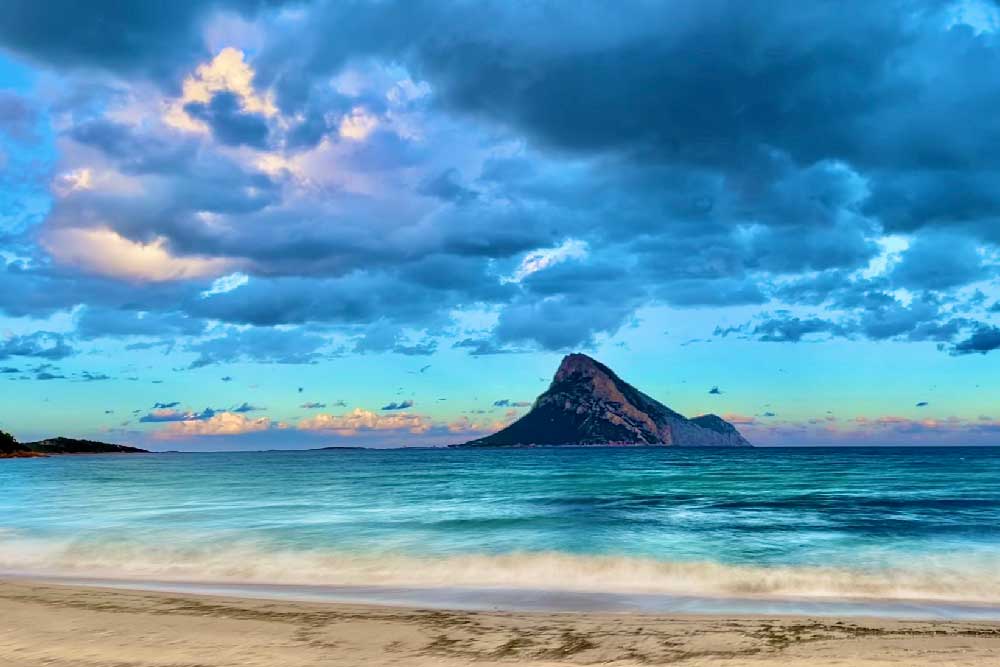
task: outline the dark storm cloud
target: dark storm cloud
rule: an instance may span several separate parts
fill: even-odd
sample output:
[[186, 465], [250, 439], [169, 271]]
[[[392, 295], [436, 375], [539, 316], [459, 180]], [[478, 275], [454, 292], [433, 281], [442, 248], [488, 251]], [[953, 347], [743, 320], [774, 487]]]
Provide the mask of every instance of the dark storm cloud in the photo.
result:
[[985, 266], [977, 243], [970, 238], [956, 235], [928, 234], [917, 238], [913, 244], [903, 253], [902, 260], [891, 273], [890, 278], [897, 285], [912, 289], [925, 289], [940, 290], [957, 287], [988, 278], [990, 274]]
[[208, 103], [191, 103], [185, 106], [185, 111], [194, 118], [204, 121], [211, 129], [214, 135], [221, 143], [235, 146], [244, 145], [260, 148], [266, 147], [268, 135], [268, 127], [265, 117], [259, 114], [251, 113], [241, 110], [240, 101], [235, 94], [226, 92], [214, 95]]
[[523, 407], [530, 407], [532, 403], [524, 401], [514, 401], [510, 399], [501, 399], [493, 402], [493, 407], [512, 407], [516, 408]]
[[[614, 335], [650, 303], [689, 308], [753, 306], [775, 301], [825, 311], [756, 317], [737, 333], [762, 340], [796, 342], [818, 335], [879, 340], [972, 341], [982, 307], [948, 300], [958, 288], [997, 275], [984, 244], [1000, 242], [1000, 160], [991, 148], [1000, 138], [1000, 35], [952, 23], [946, 3], [893, 0], [876, 3], [750, 3], [721, 0], [640, 4], [623, 13], [619, 4], [395, 1], [300, 4], [280, 20], [265, 9], [279, 3], [185, 2], [136, 9], [127, 3], [37, 5], [16, 0], [5, 11], [0, 40], [8, 49], [72, 73], [75, 68], [104, 68], [122, 77], [151, 76], [173, 89], [198, 63], [207, 62], [202, 29], [218, 10], [261, 16], [262, 43], [247, 53], [259, 92], [272, 91], [283, 114], [280, 123], [246, 111], [232, 93], [220, 92], [186, 110], [211, 128], [211, 136], [162, 131], [100, 117], [103, 104], [130, 91], [93, 91], [84, 102], [77, 85], [53, 106], [72, 110], [58, 137], [78, 151], [95, 151], [113, 168], [142, 182], [144, 197], [89, 190], [58, 198], [42, 229], [107, 226], [136, 243], [160, 242], [172, 253], [228, 258], [252, 279], [234, 290], [202, 297], [203, 283], [142, 285], [61, 272], [45, 261], [10, 263], [0, 273], [0, 307], [6, 314], [39, 316], [85, 304], [77, 318], [78, 336], [199, 336], [208, 320], [255, 327], [180, 344], [199, 355], [194, 366], [243, 360], [303, 363], [318, 359], [324, 346], [314, 333], [262, 329], [274, 325], [318, 323], [343, 329], [355, 351], [431, 355], [453, 309], [485, 308], [497, 314], [496, 327], [452, 343], [474, 354], [590, 346]], [[288, 148], [315, 147], [325, 136], [336, 149], [336, 170], [365, 181], [364, 193], [337, 185], [294, 187], [288, 174], [262, 172], [215, 145]], [[427, 95], [392, 108], [384, 91], [341, 92], [329, 83], [346, 68], [429, 84]], [[855, 277], [883, 250], [877, 241], [887, 231], [913, 233], [911, 245], [883, 278]], [[525, 255], [570, 241], [587, 247], [586, 256], [555, 263], [511, 281]], [[357, 105], [380, 120], [363, 142], [349, 142], [336, 134], [339, 121]], [[431, 140], [415, 140], [389, 127], [388, 118], [416, 110]], [[897, 287], [914, 294], [904, 303], [890, 292]], [[493, 155], [476, 165], [476, 150]]]
[[391, 402], [381, 407], [380, 410], [387, 411], [391, 411], [407, 409], [413, 407], [414, 403], [412, 400], [406, 400], [399, 402]]
[[632, 314], [632, 310], [627, 303], [616, 304], [600, 300], [592, 300], [583, 295], [562, 295], [535, 300], [526, 300], [510, 305], [501, 311], [496, 330], [496, 337], [501, 343], [535, 342], [545, 349], [558, 350], [593, 345], [598, 334], [616, 332]]
[[[430, 81], [440, 102], [451, 109], [522, 131], [542, 146], [588, 153], [618, 153], [638, 164], [676, 164], [688, 172], [687, 187], [699, 171], [724, 189], [689, 189], [690, 215], [724, 213], [731, 219], [765, 225], [752, 235], [743, 263], [773, 272], [858, 268], [874, 255], [879, 221], [898, 229], [961, 223], [960, 233], [975, 231], [989, 236], [998, 203], [986, 195], [996, 189], [984, 169], [996, 163], [982, 138], [1000, 136], [1000, 125], [990, 111], [998, 100], [996, 35], [952, 24], [946, 5], [914, 2], [856, 3], [848, 13], [833, 3], [762, 5], [721, 1], [642, 6], [624, 18], [609, 4], [592, 5], [584, 12], [558, 5], [530, 8], [497, 3], [468, 7], [435, 3], [337, 4], [314, 13], [314, 24], [336, 32], [339, 26], [352, 26], [345, 39], [304, 42], [297, 56], [279, 45], [271, 55], [302, 60], [307, 71], [334, 71], [356, 52], [403, 58]], [[900, 281], [941, 285], [975, 277], [973, 273], [922, 276], [919, 262], [900, 270]], [[938, 213], [920, 208], [947, 189], [966, 203]], [[706, 291], [704, 304], [761, 301], [750, 286], [742, 299], [719, 298], [719, 290]], [[702, 291], [690, 292], [674, 302], [702, 303]], [[557, 39], [542, 27], [553, 21], [563, 26]]]
[[14, 261], [0, 265], [0, 312], [17, 317], [26, 316], [41, 317], [82, 304], [97, 308], [102, 307], [117, 308], [127, 304], [132, 312], [139, 310], [153, 312], [161, 310], [163, 305], [195, 297], [199, 289], [198, 285], [183, 283], [139, 284], [81, 274], [77, 271], [57, 269], [47, 265], [27, 267], [22, 262]]
[[260, 0], [177, 0], [170, 2], [133, 3], [126, 0], [96, 0], [85, 3], [63, 0], [40, 3], [29, 0], [10, 0], [4, 3], [4, 21], [0, 23], [0, 45], [44, 63], [67, 68], [94, 67], [123, 72], [135, 72], [161, 77], [176, 74], [180, 65], [205, 54], [199, 28], [200, 20], [220, 9], [232, 9], [249, 16], [260, 8], [276, 2]]
[[86, 120], [74, 126], [67, 131], [66, 136], [85, 146], [100, 150], [107, 156], [114, 159], [124, 172], [136, 174], [161, 173], [168, 174], [179, 170], [185, 164], [192, 162], [196, 157], [197, 146], [193, 141], [174, 137], [172, 142], [153, 135], [139, 132], [124, 124], [100, 118]]
[[[638, 305], [648, 298], [644, 286], [635, 281], [628, 280], [625, 269], [612, 264], [571, 261], [528, 275], [523, 281], [523, 292], [500, 311], [494, 335], [500, 346], [533, 342], [545, 349], [556, 350], [592, 346], [600, 334], [613, 334], [629, 321]], [[490, 353], [489, 348], [475, 349], [477, 354]]]
[[[537, 140], [576, 151], [627, 150], [645, 159], [689, 161], [695, 163], [736, 161], [761, 144], [775, 146], [808, 164], [831, 156], [876, 165], [887, 162], [956, 164], [968, 150], [987, 156], [973, 133], [987, 128], [993, 137], [1000, 128], [988, 118], [986, 101], [996, 88], [990, 80], [998, 58], [988, 50], [991, 36], [978, 35], [966, 25], [946, 30], [948, 18], [943, 5], [900, 0], [881, 3], [852, 3], [850, 12], [837, 3], [751, 3], [711, 1], [641, 5], [623, 16], [615, 3], [595, 3], [583, 11], [571, 5], [548, 4], [530, 7], [499, 2], [470, 5], [431, 2], [335, 3], [313, 12], [310, 25], [316, 36], [291, 35], [268, 55], [286, 64], [291, 58], [313, 72], [337, 70], [350, 56], [364, 52], [404, 58], [428, 80], [447, 106], [522, 129]], [[943, 131], [937, 124], [942, 112], [966, 110], [971, 106], [985, 111], [974, 119], [982, 127], [947, 128], [954, 141], [938, 141]], [[929, 93], [937, 106], [922, 105], [921, 92]], [[889, 61], [923, 67], [883, 67]], [[892, 115], [897, 122], [872, 132]], [[558, 37], [546, 27], [560, 24]], [[938, 79], [939, 72], [959, 74]]]

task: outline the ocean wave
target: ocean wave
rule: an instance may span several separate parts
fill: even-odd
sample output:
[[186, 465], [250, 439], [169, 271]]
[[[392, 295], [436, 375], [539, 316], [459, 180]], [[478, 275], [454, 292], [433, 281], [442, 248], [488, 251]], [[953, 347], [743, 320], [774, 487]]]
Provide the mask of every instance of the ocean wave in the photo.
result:
[[659, 594], [727, 597], [891, 599], [986, 603], [1000, 602], [1000, 562], [996, 558], [929, 560], [910, 566], [869, 570], [808, 566], [758, 566], [703, 562], [667, 561], [637, 557], [538, 552], [428, 556], [280, 548], [257, 542], [244, 541], [221, 543], [208, 540], [155, 545], [125, 540], [112, 541], [50, 540], [18, 538], [0, 532], [0, 572], [47, 576], [67, 576], [179, 582], [343, 586], [511, 588], [632, 594]]

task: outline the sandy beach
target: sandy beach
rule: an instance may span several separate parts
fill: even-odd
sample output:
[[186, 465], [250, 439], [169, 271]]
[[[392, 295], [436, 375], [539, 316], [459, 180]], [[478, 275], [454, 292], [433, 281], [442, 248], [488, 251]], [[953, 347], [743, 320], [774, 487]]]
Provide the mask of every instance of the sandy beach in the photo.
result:
[[757, 666], [1000, 665], [1000, 622], [882, 620], [866, 618], [681, 616], [622, 614], [483, 612], [263, 600], [57, 585], [24, 581], [0, 581], [0, 665], [14, 667], [171, 667], [385, 665], [533, 665], [748, 665]]

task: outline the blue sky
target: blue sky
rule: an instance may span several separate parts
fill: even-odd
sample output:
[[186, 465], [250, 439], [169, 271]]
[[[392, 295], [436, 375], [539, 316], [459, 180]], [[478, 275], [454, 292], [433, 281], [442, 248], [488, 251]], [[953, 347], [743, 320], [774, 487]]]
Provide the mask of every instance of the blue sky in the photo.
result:
[[60, 434], [93, 437], [163, 450], [447, 444], [482, 436], [523, 414], [568, 351], [587, 351], [643, 390], [685, 414], [722, 413], [758, 444], [987, 444], [1000, 435], [1000, 152], [1000, 8], [987, 1], [854, 3], [742, 2], [591, 3], [335, 2], [34, 3], [12, 0], [0, 30], [0, 427], [25, 440]]

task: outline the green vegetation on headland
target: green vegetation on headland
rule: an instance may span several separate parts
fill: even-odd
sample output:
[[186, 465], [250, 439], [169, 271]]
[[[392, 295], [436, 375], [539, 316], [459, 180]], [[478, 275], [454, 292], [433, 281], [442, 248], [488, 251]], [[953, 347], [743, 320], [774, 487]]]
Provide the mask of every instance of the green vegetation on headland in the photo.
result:
[[104, 443], [90, 440], [59, 437], [26, 443], [20, 443], [10, 434], [0, 430], [0, 458], [20, 458], [43, 457], [51, 455], [78, 454], [148, 453], [147, 450], [123, 445]]

